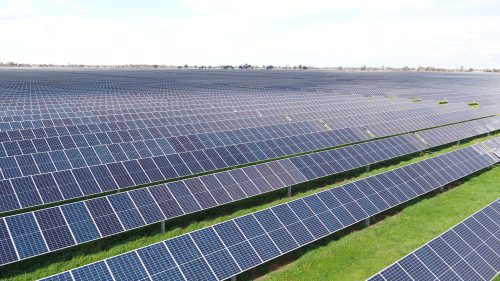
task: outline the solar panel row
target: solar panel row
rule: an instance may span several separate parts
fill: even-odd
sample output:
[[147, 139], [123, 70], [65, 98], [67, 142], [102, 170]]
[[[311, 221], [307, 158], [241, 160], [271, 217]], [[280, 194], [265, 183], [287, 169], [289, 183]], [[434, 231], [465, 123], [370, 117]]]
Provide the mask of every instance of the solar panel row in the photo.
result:
[[401, 122], [397, 120], [390, 120], [376, 125], [368, 124], [363, 126], [368, 130], [377, 136], [385, 136], [418, 130], [425, 128], [429, 128], [439, 126], [471, 120], [480, 117], [477, 115], [487, 114], [492, 113], [488, 110], [486, 110], [482, 113], [473, 111], [465, 111], [458, 113], [451, 112], [432, 116], [426, 116], [415, 119], [412, 117], [406, 120], [408, 122]]
[[419, 281], [430, 280], [492, 280], [500, 271], [500, 198], [492, 203], [416, 250], [369, 279], [371, 281], [388, 281], [411, 280]]
[[478, 135], [488, 133], [494, 131], [500, 130], [500, 117], [493, 117], [489, 118], [481, 119], [470, 122], [462, 123], [453, 125], [436, 128], [432, 130], [427, 130], [416, 133], [425, 140], [430, 146], [435, 147], [445, 144], [450, 143], [457, 140], [464, 139]]
[[215, 225], [98, 262], [55, 275], [43, 280], [83, 280], [91, 278], [101, 280], [202, 280], [223, 280], [284, 254], [409, 200], [496, 163], [500, 160], [490, 152], [483, 143], [448, 153], [338, 187]]

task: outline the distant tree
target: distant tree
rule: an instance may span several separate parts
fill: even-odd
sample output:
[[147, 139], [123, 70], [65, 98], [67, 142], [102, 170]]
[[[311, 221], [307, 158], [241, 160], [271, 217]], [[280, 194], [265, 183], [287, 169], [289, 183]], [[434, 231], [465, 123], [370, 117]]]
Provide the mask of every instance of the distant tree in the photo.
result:
[[158, 65], [156, 64], [152, 66], [154, 67], [152, 68], [157, 69], [158, 67]]
[[181, 66], [176, 67], [179, 69], [180, 69], [183, 67]]
[[188, 68], [188, 65], [186, 64], [185, 63], [184, 68]]
[[364, 66], [361, 66], [360, 70], [361, 68], [361, 71], [366, 71], [367, 69], [366, 65], [362, 65]]
[[238, 68], [241, 69], [249, 69], [253, 67], [249, 64], [245, 63], [246, 64], [239, 65]]
[[266, 66], [266, 67], [267, 70], [271, 70], [275, 67], [271, 65], [267, 65], [269, 66]]
[[302, 66], [303, 71], [304, 70], [307, 70], [309, 68], [306, 66]]

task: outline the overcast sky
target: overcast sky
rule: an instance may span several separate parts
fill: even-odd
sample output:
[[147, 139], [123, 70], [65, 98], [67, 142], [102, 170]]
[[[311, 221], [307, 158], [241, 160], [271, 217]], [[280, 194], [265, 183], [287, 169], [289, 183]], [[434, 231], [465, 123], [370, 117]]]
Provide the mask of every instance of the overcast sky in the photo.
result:
[[500, 1], [482, 0], [429, 1], [425, 0], [399, 1], [316, 0], [298, 1], [253, 0], [117, 1], [91, 0], [0, 0], [0, 62], [12, 61], [29, 63], [136, 64], [208, 65], [249, 63], [254, 64], [333, 66], [406, 66], [429, 65], [451, 67], [500, 67]]

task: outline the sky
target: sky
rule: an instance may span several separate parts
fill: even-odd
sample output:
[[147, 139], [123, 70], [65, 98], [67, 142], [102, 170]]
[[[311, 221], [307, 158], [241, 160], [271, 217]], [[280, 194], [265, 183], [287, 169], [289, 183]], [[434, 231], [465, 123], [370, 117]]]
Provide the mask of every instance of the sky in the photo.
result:
[[130, 64], [205, 65], [238, 64], [267, 65], [354, 66], [423, 66], [491, 68], [500, 67], [500, 1], [484, 0], [435, 0], [398, 0], [347, 0], [343, 1], [329, 0], [286, 1], [270, 0], [166, 0], [162, 1], [50, 0], [0, 0], [0, 62], [74, 64]]

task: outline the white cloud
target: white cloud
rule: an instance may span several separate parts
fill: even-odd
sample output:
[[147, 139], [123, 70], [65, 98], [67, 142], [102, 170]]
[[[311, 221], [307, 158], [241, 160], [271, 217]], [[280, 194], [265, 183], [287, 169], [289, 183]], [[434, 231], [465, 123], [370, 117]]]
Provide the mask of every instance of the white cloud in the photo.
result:
[[325, 1], [321, 0], [299, 1], [277, 1], [265, 0], [245, 1], [215, 0], [211, 1], [189, 0], [170, 5], [159, 5], [147, 4], [131, 7], [127, 14], [127, 4], [115, 3], [122, 6], [119, 12], [112, 9], [98, 10], [101, 5], [91, 6], [68, 0], [30, 1], [12, 1], [4, 3], [0, 1], [0, 33], [3, 39], [0, 45], [0, 61], [12, 60], [20, 62], [53, 63], [123, 64], [127, 63], [202, 64], [235, 64], [247, 62], [253, 64], [300, 64], [324, 66], [347, 65], [421, 65], [491, 67], [500, 67], [500, 11], [495, 12], [500, 6], [492, 1], [457, 1], [448, 3], [440, 1]]

